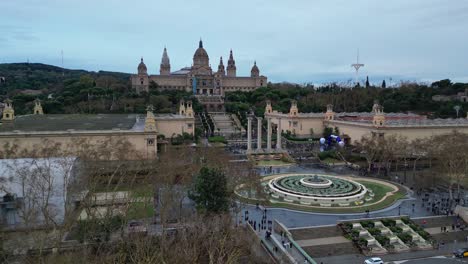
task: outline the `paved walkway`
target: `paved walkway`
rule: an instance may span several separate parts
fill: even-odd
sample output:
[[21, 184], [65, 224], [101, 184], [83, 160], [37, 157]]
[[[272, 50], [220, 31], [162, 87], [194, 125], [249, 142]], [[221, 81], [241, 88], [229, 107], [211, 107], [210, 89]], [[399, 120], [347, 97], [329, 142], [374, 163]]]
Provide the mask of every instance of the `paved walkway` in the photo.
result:
[[326, 245], [342, 243], [352, 243], [351, 241], [347, 239], [342, 236], [338, 236], [334, 237], [330, 237], [313, 239], [302, 240], [296, 241], [301, 247], [305, 247], [321, 245]]

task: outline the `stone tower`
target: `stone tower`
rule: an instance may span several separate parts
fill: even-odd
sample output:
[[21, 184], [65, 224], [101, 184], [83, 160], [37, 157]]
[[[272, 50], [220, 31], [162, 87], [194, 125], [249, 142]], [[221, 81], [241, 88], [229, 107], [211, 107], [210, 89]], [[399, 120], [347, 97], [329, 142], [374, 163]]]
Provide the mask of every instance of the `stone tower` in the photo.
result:
[[160, 66], [160, 75], [170, 75], [170, 60], [168, 56], [166, 47], [165, 46], [163, 53]]
[[268, 114], [272, 113], [272, 108], [271, 101], [269, 100], [266, 101], [265, 113]]
[[231, 49], [230, 54], [227, 67], [227, 76], [230, 77], [236, 77], [236, 71], [235, 60], [233, 58], [233, 54]]
[[294, 117], [298, 115], [298, 111], [297, 102], [296, 100], [292, 100], [291, 103], [291, 105], [289, 115], [290, 116]]
[[182, 98], [180, 101], [179, 108], [179, 115], [185, 115], [186, 111], [185, 102]]
[[6, 99], [4, 103], [5, 103], [5, 106], [3, 110], [3, 114], [2, 121], [12, 121], [15, 119], [14, 110], [12, 105], [12, 101], [10, 99]]
[[41, 105], [41, 101], [38, 99], [37, 99], [34, 101], [35, 105], [33, 111], [34, 115], [43, 115], [44, 113], [43, 114], [43, 109]]
[[327, 104], [327, 110], [325, 114], [325, 120], [334, 120], [335, 114], [335, 112], [333, 110], [333, 105], [331, 104]]
[[225, 76], [225, 68], [224, 66], [222, 57], [220, 57], [220, 63], [219, 61], [218, 71], [217, 73], [222, 76]]
[[251, 70], [251, 77], [259, 77], [260, 75], [259, 69], [256, 64], [256, 61], [255, 61], [253, 66]]
[[147, 109], [147, 115], [145, 121], [145, 126], [144, 131], [147, 132], [157, 132], [156, 125], [156, 123], [154, 115], [152, 111], [154, 110], [154, 107], [152, 105], [148, 105], [146, 111]]
[[382, 106], [377, 104], [378, 105], [374, 105], [373, 109], [374, 113], [373, 120], [373, 125], [376, 127], [383, 127], [385, 124], [385, 117]]
[[186, 116], [191, 117], [195, 116], [194, 115], [193, 107], [192, 106], [192, 101], [187, 101], [186, 108]]
[[138, 73], [137, 78], [138, 76], [138, 82], [136, 86], [137, 90], [137, 94], [138, 93], [142, 91], [148, 91], [149, 81], [148, 73], [147, 72], [147, 68], [143, 60], [143, 56], [141, 59], [141, 61], [138, 66]]

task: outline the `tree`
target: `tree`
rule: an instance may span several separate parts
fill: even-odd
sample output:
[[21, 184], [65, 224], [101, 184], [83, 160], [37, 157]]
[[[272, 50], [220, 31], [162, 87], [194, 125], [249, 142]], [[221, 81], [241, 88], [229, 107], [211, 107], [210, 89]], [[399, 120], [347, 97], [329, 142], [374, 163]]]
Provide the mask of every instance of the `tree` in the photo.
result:
[[386, 88], [386, 82], [384, 79], [382, 83], [382, 88]]
[[324, 127], [323, 136], [323, 137], [328, 138], [333, 132], [333, 128], [331, 127]]
[[366, 78], [366, 84], [365, 82], [366, 88], [368, 88], [370, 87], [369, 79], [368, 75]]
[[189, 197], [196, 202], [198, 208], [202, 210], [207, 212], [218, 213], [226, 212], [228, 210], [229, 202], [228, 198], [227, 181], [225, 174], [221, 170], [214, 168], [202, 167], [198, 175], [196, 176], [195, 181], [193, 188], [189, 193]]

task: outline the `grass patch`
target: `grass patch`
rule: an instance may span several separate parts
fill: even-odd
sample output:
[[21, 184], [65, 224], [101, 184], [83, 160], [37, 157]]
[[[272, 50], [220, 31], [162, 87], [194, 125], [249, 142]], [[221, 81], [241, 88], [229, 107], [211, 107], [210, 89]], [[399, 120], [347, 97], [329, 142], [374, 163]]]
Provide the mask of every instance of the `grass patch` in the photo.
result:
[[155, 213], [153, 204], [149, 202], [133, 202], [135, 203], [131, 203], [127, 213], [127, 219], [139, 219], [153, 217]]
[[328, 164], [332, 164], [343, 163], [343, 161], [329, 157], [328, 157], [323, 160], [321, 161], [324, 163]]
[[256, 161], [256, 166], [283, 166], [292, 164], [290, 162], [286, 162], [282, 160], [262, 160], [257, 162]]
[[356, 181], [362, 184], [368, 189], [372, 190], [375, 196], [374, 197], [374, 201], [377, 201], [384, 197], [387, 193], [392, 191], [393, 189], [390, 187], [380, 184], [374, 182], [366, 181]]
[[221, 136], [211, 136], [213, 137], [209, 137], [208, 140], [211, 143], [220, 143], [227, 144], [227, 139], [226, 141], [225, 137]]

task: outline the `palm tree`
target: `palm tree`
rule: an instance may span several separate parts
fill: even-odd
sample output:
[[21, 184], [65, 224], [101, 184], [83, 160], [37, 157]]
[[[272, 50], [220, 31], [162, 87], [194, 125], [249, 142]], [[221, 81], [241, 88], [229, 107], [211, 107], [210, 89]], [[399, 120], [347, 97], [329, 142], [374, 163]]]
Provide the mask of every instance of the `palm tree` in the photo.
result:
[[459, 105], [455, 105], [453, 109], [456, 111], [457, 119], [459, 116], [459, 111], [461, 110], [461, 106]]

